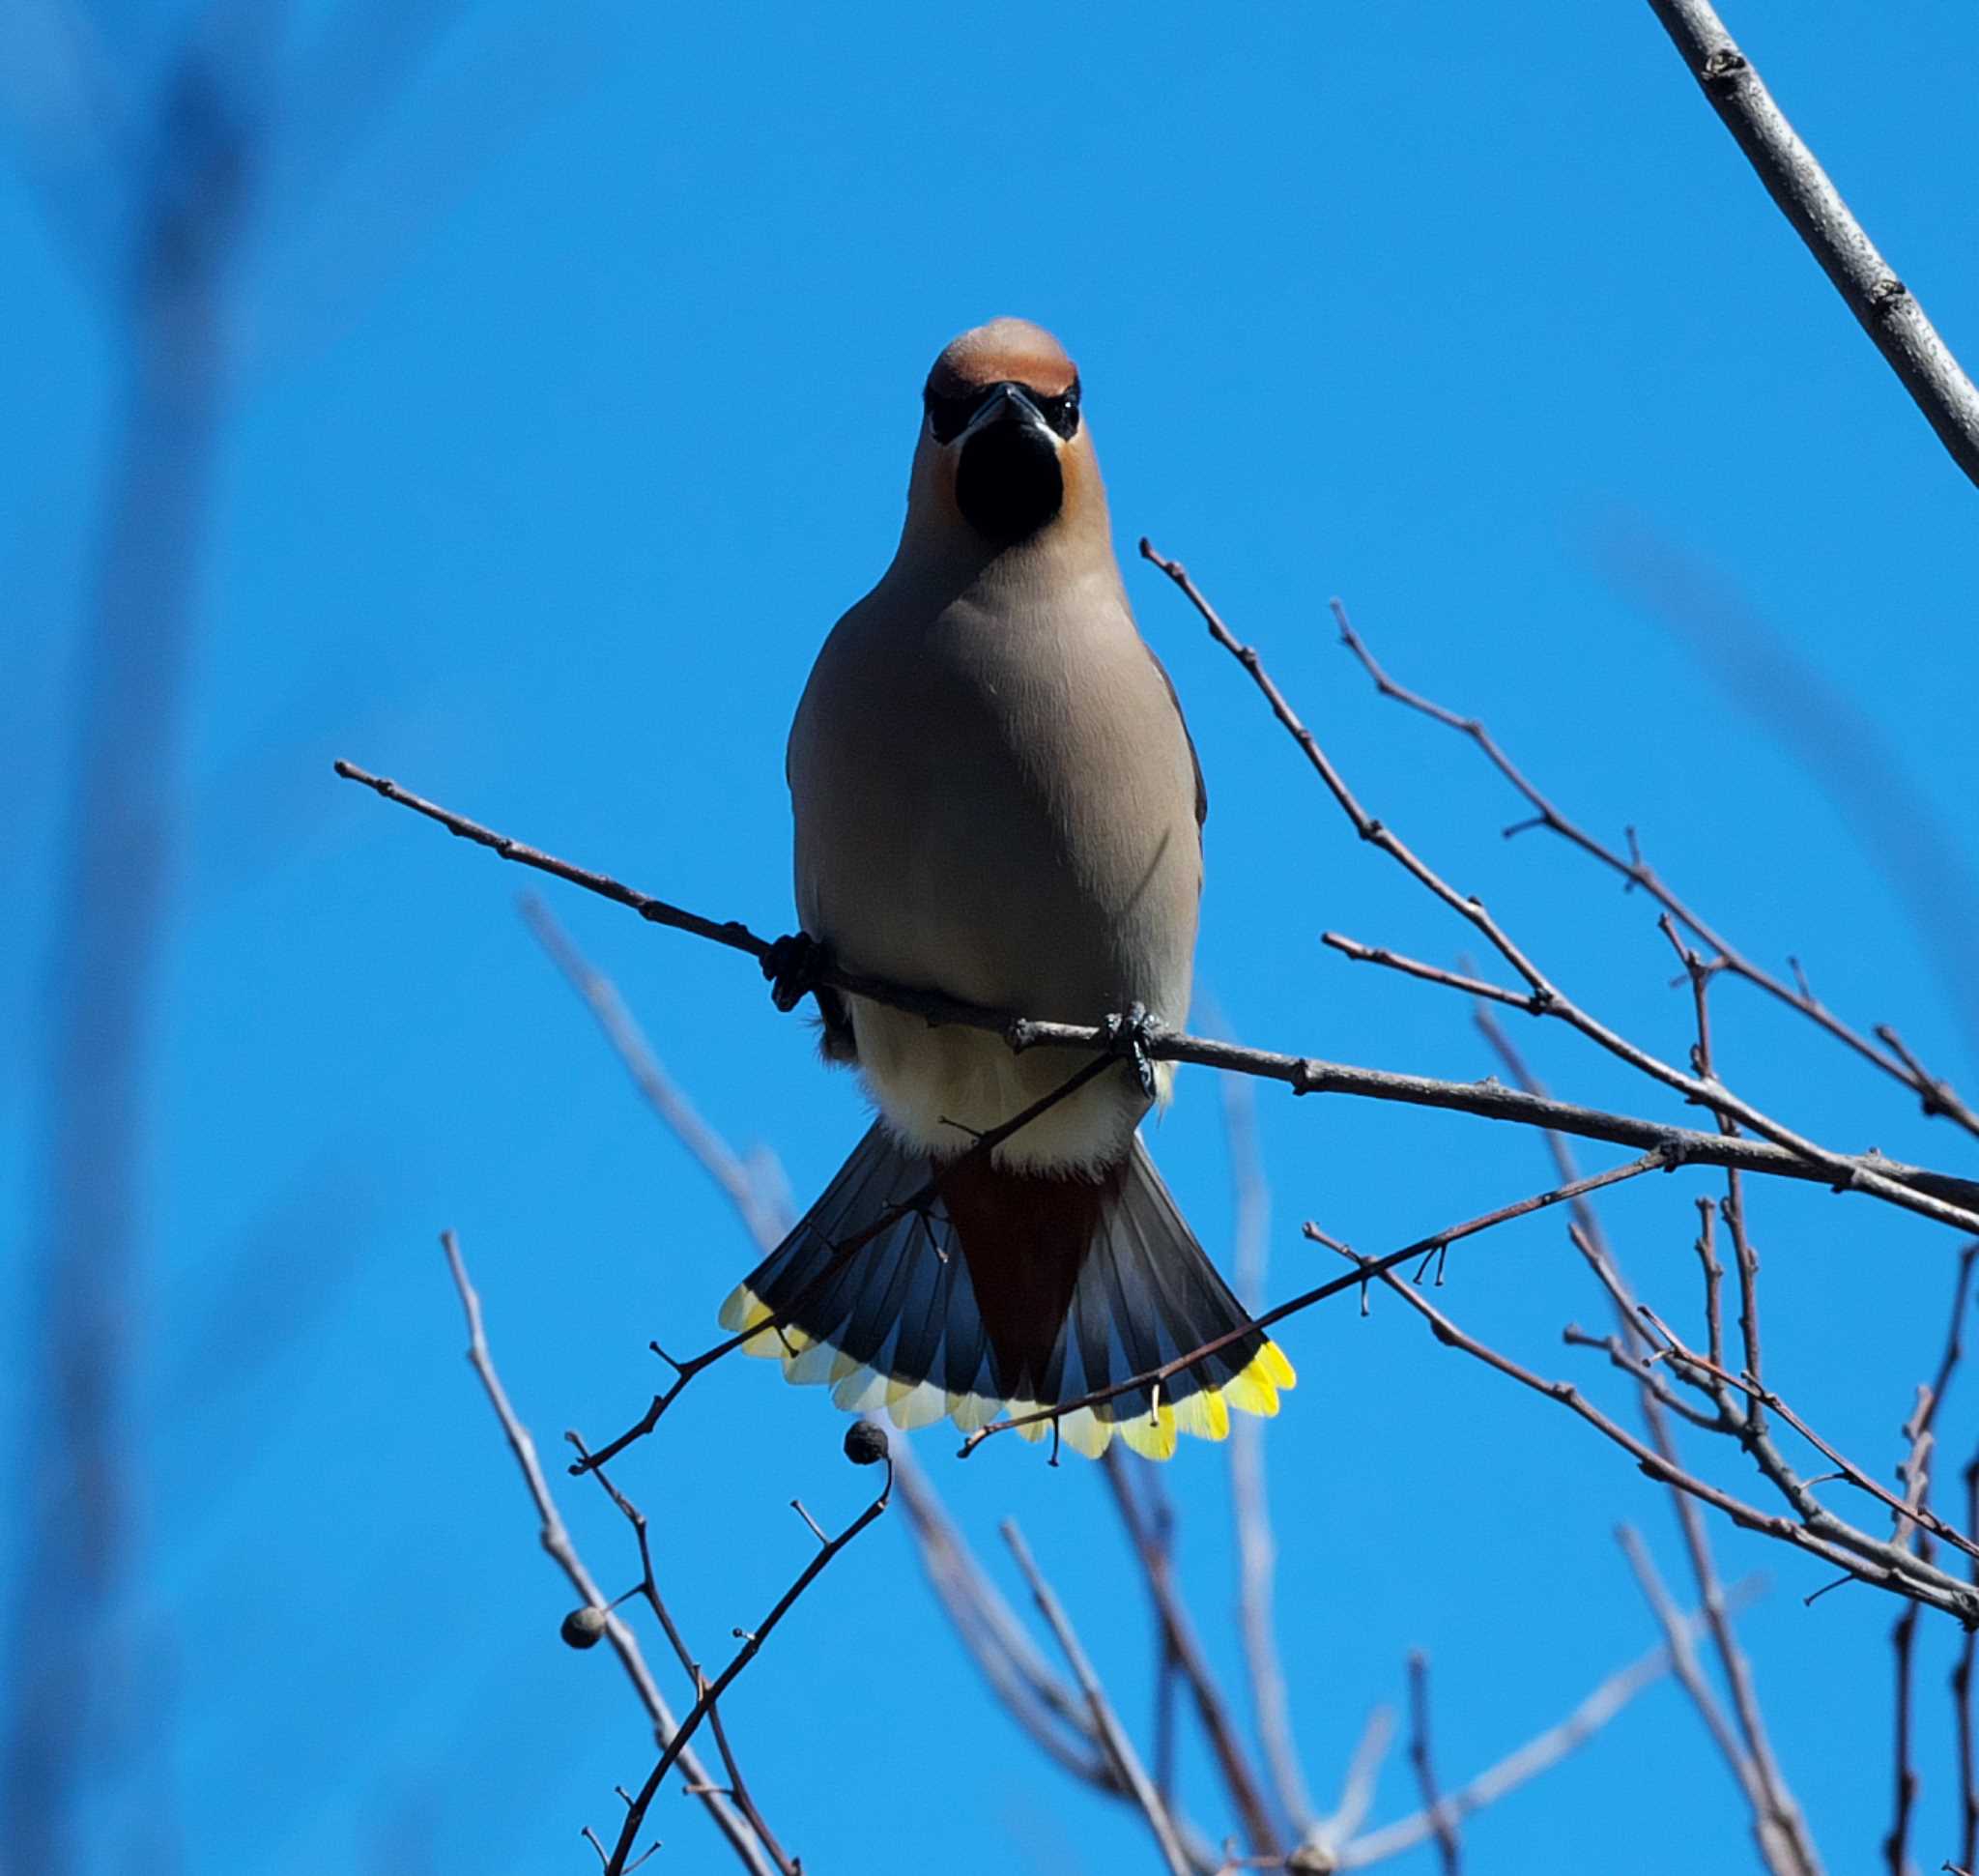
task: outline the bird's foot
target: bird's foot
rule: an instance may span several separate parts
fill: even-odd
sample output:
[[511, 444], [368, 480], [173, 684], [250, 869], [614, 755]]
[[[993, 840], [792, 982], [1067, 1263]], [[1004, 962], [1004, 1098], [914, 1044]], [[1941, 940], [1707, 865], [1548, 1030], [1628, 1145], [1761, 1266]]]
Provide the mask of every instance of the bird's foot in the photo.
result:
[[831, 962], [828, 946], [805, 933], [799, 932], [774, 939], [760, 961], [763, 974], [770, 984], [772, 1000], [779, 1011], [789, 1013], [807, 996], [820, 989]]
[[1167, 1025], [1136, 1000], [1126, 1012], [1110, 1015], [1105, 1022], [1111, 1048], [1115, 1053], [1132, 1064], [1140, 1088], [1146, 1098], [1154, 1100], [1157, 1090], [1154, 1061], [1148, 1051], [1166, 1031]]

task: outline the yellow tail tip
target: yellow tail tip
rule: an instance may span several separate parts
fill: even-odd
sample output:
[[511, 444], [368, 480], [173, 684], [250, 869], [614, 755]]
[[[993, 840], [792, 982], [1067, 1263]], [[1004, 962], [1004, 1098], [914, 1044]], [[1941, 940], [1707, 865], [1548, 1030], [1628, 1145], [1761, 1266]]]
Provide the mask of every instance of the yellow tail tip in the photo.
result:
[[[899, 1427], [911, 1429], [949, 1417], [963, 1433], [973, 1433], [992, 1421], [1047, 1412], [1043, 1402], [947, 1392], [932, 1382], [883, 1374], [792, 1325], [769, 1326], [776, 1313], [746, 1284], [737, 1284], [721, 1306], [718, 1318], [747, 1355], [780, 1359], [787, 1379], [795, 1384], [822, 1383], [831, 1388], [836, 1405], [847, 1411], [884, 1411]], [[1115, 1435], [1135, 1455], [1158, 1461], [1171, 1458], [1183, 1433], [1215, 1442], [1228, 1437], [1232, 1409], [1270, 1419], [1279, 1412], [1278, 1394], [1297, 1385], [1294, 1366], [1276, 1343], [1267, 1339], [1241, 1371], [1223, 1384], [1173, 1400], [1160, 1400], [1154, 1410], [1116, 1420], [1091, 1408], [1072, 1408], [1055, 1417], [1055, 1430], [1061, 1443], [1089, 1458], [1101, 1458]], [[1054, 1431], [1054, 1418], [1047, 1415], [1016, 1429], [1027, 1442], [1041, 1443]]]

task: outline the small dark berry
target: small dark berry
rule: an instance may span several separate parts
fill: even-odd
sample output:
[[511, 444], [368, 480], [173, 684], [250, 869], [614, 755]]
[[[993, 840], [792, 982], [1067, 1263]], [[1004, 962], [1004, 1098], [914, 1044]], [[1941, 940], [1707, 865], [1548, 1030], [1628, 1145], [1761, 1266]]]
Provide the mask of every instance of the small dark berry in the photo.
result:
[[888, 1438], [884, 1429], [866, 1420], [859, 1420], [848, 1429], [844, 1441], [845, 1455], [856, 1465], [869, 1465], [884, 1460], [888, 1452]]
[[593, 1647], [606, 1632], [606, 1617], [604, 1611], [592, 1606], [584, 1606], [573, 1610], [563, 1619], [559, 1632], [564, 1643], [574, 1649], [584, 1650]]

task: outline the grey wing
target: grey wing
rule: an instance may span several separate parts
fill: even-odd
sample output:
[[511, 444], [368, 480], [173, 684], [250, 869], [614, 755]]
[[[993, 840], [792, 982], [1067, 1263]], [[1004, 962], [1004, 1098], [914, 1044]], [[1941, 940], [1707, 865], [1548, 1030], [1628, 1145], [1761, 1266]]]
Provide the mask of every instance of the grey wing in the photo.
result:
[[1160, 657], [1142, 641], [1148, 655], [1166, 689], [1187, 743], [1193, 772], [1195, 802], [1195, 818], [1199, 832], [1208, 818], [1208, 796], [1199, 757], [1186, 719], [1173, 680]]

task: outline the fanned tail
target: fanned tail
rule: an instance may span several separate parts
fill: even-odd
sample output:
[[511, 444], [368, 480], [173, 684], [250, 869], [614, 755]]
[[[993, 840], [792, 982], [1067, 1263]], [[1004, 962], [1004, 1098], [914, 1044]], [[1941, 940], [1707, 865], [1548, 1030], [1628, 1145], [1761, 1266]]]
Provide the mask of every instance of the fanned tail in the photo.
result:
[[[1227, 1343], [1168, 1376], [1056, 1417], [1064, 1441], [1097, 1458], [1116, 1433], [1137, 1454], [1165, 1459], [1182, 1432], [1223, 1439], [1231, 1408], [1270, 1416], [1296, 1376], [1282, 1351], [1253, 1325], [1199, 1246], [1136, 1136], [1129, 1158], [1097, 1179], [1009, 1171], [981, 1159], [954, 1163], [933, 1200], [887, 1218], [928, 1183], [937, 1167], [875, 1124], [800, 1224], [722, 1306], [722, 1325], [738, 1334], [765, 1324], [741, 1345], [746, 1353], [780, 1359], [790, 1382], [830, 1384], [837, 1405], [850, 1411], [883, 1410], [903, 1429], [950, 1417], [966, 1432], [1003, 1417], [1058, 1408], [1228, 1336]], [[1039, 1420], [1019, 1430], [1041, 1440], [1052, 1423]]]

